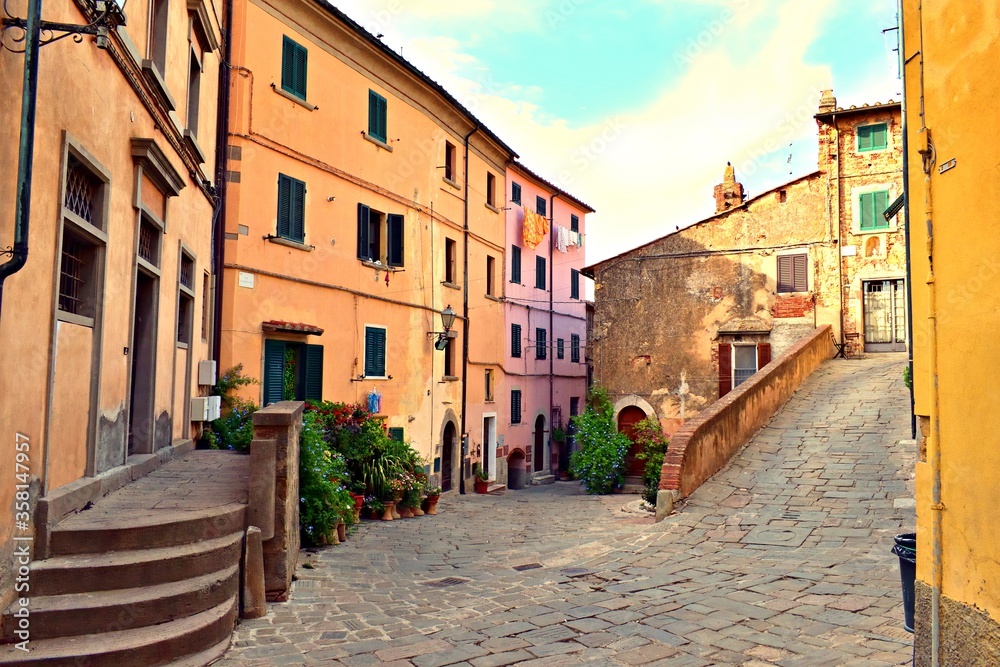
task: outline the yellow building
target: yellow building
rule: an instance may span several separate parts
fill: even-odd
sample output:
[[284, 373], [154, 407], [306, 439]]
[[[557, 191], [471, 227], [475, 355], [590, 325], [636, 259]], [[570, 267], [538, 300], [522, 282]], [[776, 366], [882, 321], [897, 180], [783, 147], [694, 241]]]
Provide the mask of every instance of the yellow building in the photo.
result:
[[[292, 393], [295, 398], [371, 404], [385, 419], [391, 435], [408, 441], [427, 459], [445, 491], [471, 480], [471, 463], [482, 451], [461, 452], [462, 433], [476, 432], [488, 417], [495, 419], [494, 394], [503, 384], [503, 297], [505, 169], [515, 154], [454, 98], [376, 38], [329, 4], [296, 0], [236, 0], [233, 13], [232, 75], [225, 197], [225, 238], [221, 369], [242, 361], [246, 373], [262, 381], [247, 394], [264, 406]], [[458, 317], [445, 335], [440, 313], [449, 306]], [[288, 361], [294, 369], [294, 387], [284, 388], [283, 369]]]
[[996, 141], [1000, 134], [999, 83], [992, 68], [1000, 63], [1000, 5], [997, 1], [941, 0], [936, 2], [902, 1], [908, 206], [913, 223], [910, 233], [915, 409], [919, 424], [920, 454], [916, 469], [917, 507], [917, 564], [915, 638], [915, 665], [995, 666], [1000, 663], [1000, 530], [995, 513], [1000, 486], [1000, 413], [997, 409], [996, 374], [990, 362], [1000, 321], [1000, 300], [996, 287], [1000, 272], [1000, 171]]
[[[14, 508], [15, 479], [28, 486], [32, 510], [43, 497], [68, 512], [130, 480], [127, 463], [170, 455], [174, 446], [190, 447], [198, 429], [190, 398], [208, 392], [198, 381], [198, 363], [210, 359], [210, 321], [214, 156], [220, 28], [213, 4], [199, 0], [131, 0], [127, 6], [127, 23], [99, 38], [61, 39], [40, 49], [28, 255], [23, 267], [4, 281], [0, 340], [0, 418], [9, 455], [0, 458], [0, 507]], [[0, 165], [0, 247], [9, 248], [14, 237], [19, 131], [24, 55], [0, 48]], [[0, 520], [0, 608], [12, 597], [13, 530], [21, 537], [33, 528]], [[42, 19], [81, 26], [98, 18], [92, 2], [46, 2]], [[17, 14], [27, 3], [13, 2], [4, 7]], [[36, 535], [35, 548], [42, 551], [45, 540]]]

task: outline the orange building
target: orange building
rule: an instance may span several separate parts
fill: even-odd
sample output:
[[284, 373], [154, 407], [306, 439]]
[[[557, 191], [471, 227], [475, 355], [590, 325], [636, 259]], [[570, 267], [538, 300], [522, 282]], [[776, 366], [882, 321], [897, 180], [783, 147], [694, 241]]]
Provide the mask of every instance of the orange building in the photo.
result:
[[[208, 392], [198, 381], [198, 363], [210, 359], [212, 278], [211, 267], [215, 130], [220, 28], [213, 4], [197, 0], [133, 0], [127, 5], [128, 23], [98, 38], [62, 39], [40, 50], [27, 258], [23, 267], [4, 281], [0, 337], [0, 419], [11, 454], [0, 459], [0, 472], [7, 481], [22, 473], [33, 509], [41, 497], [68, 512], [130, 480], [126, 463], [168, 457], [174, 444], [189, 447], [198, 429], [190, 398]], [[14, 235], [21, 94], [0, 95], [0, 159], [7, 168], [0, 175], [0, 246], [9, 247]], [[46, 3], [43, 20], [82, 25], [97, 19], [94, 3]], [[12, 596], [12, 522], [0, 520], [0, 607]], [[25, 56], [0, 48], [0, 86], [6, 91], [21, 91]], [[15, 484], [0, 486], [0, 506], [13, 508]], [[23, 447], [22, 461], [15, 461], [14, 439]], [[21, 534], [32, 528], [16, 525]]]
[[[463, 457], [461, 436], [495, 415], [494, 392], [503, 383], [501, 273], [504, 262], [505, 226], [501, 210], [506, 165], [517, 156], [443, 89], [339, 11], [325, 3], [236, 0], [233, 15], [231, 106], [228, 135], [221, 368], [242, 362], [247, 373], [262, 380], [253, 397], [264, 405], [286, 397], [368, 403], [385, 417], [392, 436], [408, 441], [425, 456], [444, 489], [458, 488], [471, 478], [471, 460], [482, 457], [482, 438]], [[441, 314], [449, 305], [457, 317], [447, 332]]]

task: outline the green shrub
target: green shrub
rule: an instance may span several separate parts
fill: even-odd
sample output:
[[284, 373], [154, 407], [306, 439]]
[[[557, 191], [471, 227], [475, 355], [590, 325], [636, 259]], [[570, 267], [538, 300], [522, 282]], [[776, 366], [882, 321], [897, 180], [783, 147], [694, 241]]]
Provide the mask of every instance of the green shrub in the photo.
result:
[[346, 485], [348, 476], [347, 466], [342, 456], [329, 450], [326, 445], [320, 420], [315, 413], [307, 412], [304, 416], [304, 422], [300, 437], [300, 477], [299, 484], [301, 537], [304, 546], [316, 546], [324, 543], [340, 520], [348, 524], [353, 522], [354, 501]]
[[247, 451], [253, 438], [252, 414], [260, 408], [254, 401], [239, 397], [235, 392], [241, 387], [259, 384], [257, 380], [243, 374], [243, 367], [241, 363], [226, 371], [218, 380], [212, 391], [212, 395], [220, 396], [222, 405], [220, 418], [210, 423], [201, 436], [213, 449], [226, 449], [240, 451]]
[[624, 485], [624, 462], [631, 443], [626, 436], [618, 432], [614, 422], [614, 411], [606, 390], [595, 385], [588, 395], [588, 405], [583, 413], [572, 418], [576, 433], [576, 440], [581, 448], [571, 455], [570, 468], [574, 477], [581, 480], [588, 494], [610, 494]]
[[649, 503], [655, 506], [664, 457], [667, 449], [669, 440], [663, 432], [659, 421], [654, 417], [648, 417], [635, 424], [634, 431], [636, 443], [640, 448], [637, 459], [645, 461], [643, 477], [644, 489], [641, 497]]

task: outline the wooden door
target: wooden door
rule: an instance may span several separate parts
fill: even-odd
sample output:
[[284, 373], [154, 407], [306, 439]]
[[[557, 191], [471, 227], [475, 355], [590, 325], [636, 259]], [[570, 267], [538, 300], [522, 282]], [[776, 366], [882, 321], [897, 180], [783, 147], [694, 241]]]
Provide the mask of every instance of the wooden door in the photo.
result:
[[619, 413], [618, 420], [618, 430], [629, 438], [633, 443], [626, 457], [625, 465], [627, 477], [641, 477], [646, 463], [635, 456], [642, 450], [635, 442], [634, 425], [646, 418], [645, 411], [635, 406], [628, 406]]

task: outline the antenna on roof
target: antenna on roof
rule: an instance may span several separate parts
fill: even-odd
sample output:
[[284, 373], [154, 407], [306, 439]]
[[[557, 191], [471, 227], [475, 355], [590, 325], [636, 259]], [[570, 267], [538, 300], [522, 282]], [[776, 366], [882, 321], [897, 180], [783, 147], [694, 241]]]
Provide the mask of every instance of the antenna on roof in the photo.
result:
[[792, 168], [791, 166], [793, 155], [792, 149], [793, 143], [789, 142], [789, 152], [788, 157], [786, 162], [789, 166], [790, 172], [789, 170], [789, 175], [792, 175]]

